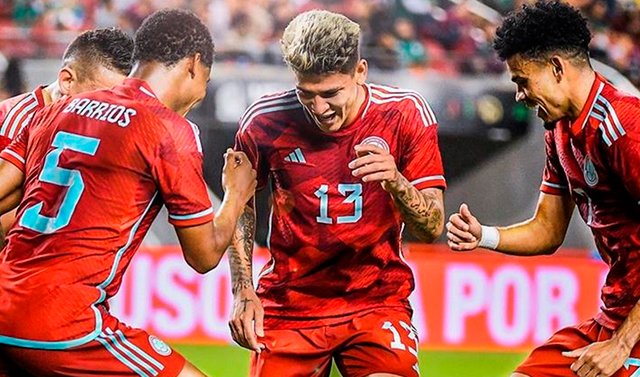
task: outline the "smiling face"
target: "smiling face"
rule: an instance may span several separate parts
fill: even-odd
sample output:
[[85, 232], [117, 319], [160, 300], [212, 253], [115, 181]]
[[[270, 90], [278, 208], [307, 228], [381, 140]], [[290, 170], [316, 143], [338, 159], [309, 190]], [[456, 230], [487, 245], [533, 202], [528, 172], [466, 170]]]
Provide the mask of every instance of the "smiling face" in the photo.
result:
[[296, 74], [296, 93], [299, 100], [308, 111], [318, 127], [324, 132], [328, 133], [337, 131], [354, 121], [365, 98], [365, 92], [363, 86], [366, 80], [367, 72], [367, 64], [365, 60], [361, 60], [357, 63], [354, 74], [342, 73], [332, 73], [319, 75], [311, 74]]
[[511, 80], [517, 85], [516, 102], [522, 102], [530, 108], [537, 108], [537, 116], [547, 123], [554, 122], [567, 116], [567, 104], [568, 100], [564, 94], [564, 88], [562, 82], [554, 71], [558, 68], [550, 62], [541, 62], [523, 58], [519, 53], [506, 60], [511, 76]]

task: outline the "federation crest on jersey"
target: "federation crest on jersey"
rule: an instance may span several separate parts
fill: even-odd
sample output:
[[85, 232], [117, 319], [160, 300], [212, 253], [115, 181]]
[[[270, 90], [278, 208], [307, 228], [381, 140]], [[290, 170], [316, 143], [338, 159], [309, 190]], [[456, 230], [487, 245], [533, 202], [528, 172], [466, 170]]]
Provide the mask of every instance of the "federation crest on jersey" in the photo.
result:
[[380, 137], [376, 136], [370, 136], [362, 140], [361, 144], [366, 144], [375, 146], [385, 150], [385, 151], [390, 152], [390, 149], [388, 144], [385, 140]]
[[583, 172], [584, 178], [586, 183], [591, 187], [595, 186], [598, 182], [598, 175], [595, 167], [592, 161], [589, 156], [586, 156], [584, 162]]
[[163, 356], [167, 356], [171, 354], [172, 350], [164, 341], [150, 334], [149, 338], [149, 342], [153, 349], [159, 354]]

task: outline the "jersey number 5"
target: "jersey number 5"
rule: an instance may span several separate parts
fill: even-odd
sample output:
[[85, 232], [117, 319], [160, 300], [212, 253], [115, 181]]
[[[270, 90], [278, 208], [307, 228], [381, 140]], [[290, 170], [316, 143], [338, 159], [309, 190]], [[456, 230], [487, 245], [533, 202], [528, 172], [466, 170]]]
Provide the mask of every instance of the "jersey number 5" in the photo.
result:
[[[354, 203], [354, 214], [349, 216], [340, 216], [336, 218], [336, 223], [340, 224], [345, 223], [354, 223], [360, 220], [362, 216], [362, 185], [358, 183], [359, 184], [338, 184], [338, 191], [347, 198], [342, 203]], [[315, 192], [315, 196], [320, 199], [320, 216], [316, 217], [317, 222], [323, 224], [333, 224], [333, 220], [328, 213], [329, 211], [328, 206], [329, 198], [328, 193], [329, 189], [328, 185], [321, 185], [319, 189]]]
[[84, 184], [81, 173], [77, 170], [66, 169], [59, 166], [60, 156], [64, 150], [68, 150], [94, 156], [101, 140], [61, 131], [55, 135], [52, 146], [56, 148], [46, 155], [43, 168], [39, 177], [40, 181], [68, 188], [60, 206], [57, 216], [53, 217], [48, 217], [41, 214], [43, 205], [42, 201], [26, 209], [19, 223], [23, 227], [45, 234], [50, 234], [68, 225], [82, 194], [84, 190]]

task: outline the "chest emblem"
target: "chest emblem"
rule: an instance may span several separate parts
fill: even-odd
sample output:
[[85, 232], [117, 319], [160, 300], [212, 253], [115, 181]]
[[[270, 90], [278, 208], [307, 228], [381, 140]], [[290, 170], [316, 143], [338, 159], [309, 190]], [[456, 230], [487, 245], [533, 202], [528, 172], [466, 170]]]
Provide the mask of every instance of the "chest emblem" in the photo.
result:
[[595, 186], [598, 182], [598, 175], [596, 171], [596, 169], [593, 163], [590, 158], [586, 155], [584, 162], [583, 174], [584, 176], [585, 182], [591, 187]]
[[375, 136], [370, 136], [362, 140], [361, 144], [366, 144], [375, 146], [385, 150], [385, 151], [389, 152], [390, 150], [388, 143], [383, 139], [381, 137]]

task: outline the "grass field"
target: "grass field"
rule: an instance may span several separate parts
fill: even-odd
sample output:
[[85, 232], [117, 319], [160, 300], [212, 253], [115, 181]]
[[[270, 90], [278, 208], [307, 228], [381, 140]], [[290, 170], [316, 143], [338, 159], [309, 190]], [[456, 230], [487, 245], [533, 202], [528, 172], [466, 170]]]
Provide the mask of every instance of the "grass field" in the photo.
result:
[[[519, 353], [487, 353], [453, 352], [420, 351], [420, 365], [421, 375], [427, 377], [508, 377], [513, 369], [527, 355]], [[176, 345], [175, 348], [182, 353], [199, 368], [213, 377], [247, 377], [248, 369], [249, 352], [235, 346], [194, 346]], [[331, 376], [337, 377], [341, 375], [335, 369]]]

